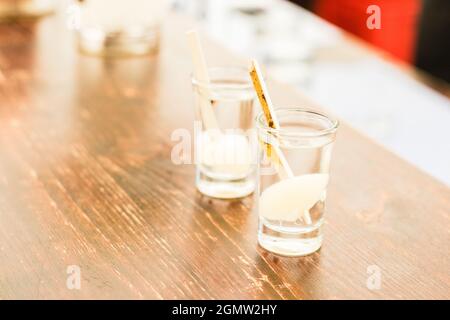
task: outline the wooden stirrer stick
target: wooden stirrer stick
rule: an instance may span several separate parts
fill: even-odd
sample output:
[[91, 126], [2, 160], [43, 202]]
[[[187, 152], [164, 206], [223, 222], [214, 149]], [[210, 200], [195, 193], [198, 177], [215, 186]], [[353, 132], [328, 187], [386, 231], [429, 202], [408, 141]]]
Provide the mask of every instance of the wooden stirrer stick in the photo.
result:
[[[210, 84], [210, 79], [206, 62], [200, 40], [198, 32], [194, 30], [191, 30], [186, 33], [188, 40], [189, 45], [192, 56], [192, 60], [194, 65], [194, 77], [198, 82], [206, 85]], [[202, 119], [206, 130], [215, 130], [212, 132], [220, 132], [218, 124], [211, 104], [208, 99], [201, 99], [200, 106]], [[205, 94], [209, 94], [209, 92], [201, 91], [201, 93]]]
[[[273, 105], [271, 100], [265, 83], [263, 79], [261, 71], [258, 64], [256, 60], [252, 60], [250, 71], [250, 75], [256, 92], [264, 114], [269, 127], [275, 129], [279, 129], [280, 127], [278, 120], [275, 113]], [[281, 149], [276, 145], [273, 144], [269, 146], [274, 150], [276, 155], [279, 160], [287, 178], [293, 178], [294, 176], [292, 169], [290, 167], [288, 162]], [[311, 225], [312, 221], [309, 212], [305, 211], [303, 214], [306, 223]], [[279, 173], [281, 178], [283, 176]]]

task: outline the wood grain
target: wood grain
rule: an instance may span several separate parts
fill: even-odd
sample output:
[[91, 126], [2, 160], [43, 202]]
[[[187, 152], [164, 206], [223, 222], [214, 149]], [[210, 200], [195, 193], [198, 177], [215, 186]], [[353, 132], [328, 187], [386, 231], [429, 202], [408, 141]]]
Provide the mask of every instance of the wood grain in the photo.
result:
[[[57, 17], [46, 19], [36, 25], [0, 26], [0, 299], [54, 299], [110, 298], [193, 299], [337, 299], [450, 298], [450, 193], [449, 189], [346, 125], [341, 126], [334, 156], [324, 245], [320, 252], [304, 258], [278, 258], [259, 248], [256, 241], [257, 218], [252, 209], [252, 197], [239, 201], [223, 201], [208, 199], [195, 190], [193, 165], [176, 166], [171, 162], [172, 132], [180, 127], [192, 130], [194, 116], [190, 80], [191, 66], [183, 32], [192, 24], [181, 16], [171, 16], [164, 28], [163, 43], [159, 56], [125, 60], [104, 60], [78, 55], [72, 37]], [[284, 84], [269, 82], [276, 106], [312, 105], [302, 95]], [[211, 64], [243, 63], [212, 42], [207, 42], [206, 51]], [[367, 267], [375, 264], [382, 270], [382, 288], [370, 291], [366, 285]], [[81, 290], [68, 290], [66, 284], [68, 265], [79, 265], [82, 273]]]

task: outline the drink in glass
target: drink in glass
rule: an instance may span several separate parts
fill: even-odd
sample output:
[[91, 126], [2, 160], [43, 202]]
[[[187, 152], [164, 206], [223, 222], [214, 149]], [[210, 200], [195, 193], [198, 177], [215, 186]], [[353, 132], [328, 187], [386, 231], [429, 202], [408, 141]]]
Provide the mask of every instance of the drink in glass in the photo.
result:
[[253, 192], [255, 188], [255, 173], [256, 164], [254, 151], [255, 143], [253, 128], [255, 94], [246, 68], [213, 68], [209, 69], [210, 82], [206, 83], [193, 79], [195, 101], [196, 119], [201, 125], [201, 130], [196, 136], [195, 152], [196, 156], [196, 185], [200, 192], [211, 197], [226, 199], [245, 197]]
[[258, 239], [261, 246], [269, 251], [286, 256], [301, 256], [310, 254], [318, 250], [322, 244], [322, 228], [329, 175], [330, 162], [332, 150], [338, 126], [338, 122], [321, 113], [300, 109], [284, 109], [275, 112], [280, 125], [278, 129], [268, 127], [262, 113], [257, 119], [257, 127], [259, 144], [258, 161], [258, 202], [259, 226]]

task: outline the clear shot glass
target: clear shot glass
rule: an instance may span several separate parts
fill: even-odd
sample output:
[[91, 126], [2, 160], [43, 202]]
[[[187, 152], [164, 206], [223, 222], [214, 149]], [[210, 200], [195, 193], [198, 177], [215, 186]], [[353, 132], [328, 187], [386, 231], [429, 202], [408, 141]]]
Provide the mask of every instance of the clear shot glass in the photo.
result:
[[310, 254], [318, 250], [322, 244], [322, 223], [323, 225], [331, 156], [338, 126], [338, 121], [318, 112], [301, 109], [282, 109], [275, 112], [280, 125], [280, 129], [274, 129], [267, 126], [264, 115], [260, 114], [256, 120], [258, 140], [258, 194], [257, 209], [259, 218], [258, 241], [261, 247], [276, 254], [284, 256], [302, 256]]
[[160, 41], [160, 26], [167, 10], [167, 0], [161, 0], [155, 1], [143, 0], [79, 0], [74, 2], [78, 4], [79, 25], [77, 26], [78, 32], [78, 44], [80, 51], [86, 54], [110, 57], [121, 57], [138, 56], [150, 54], [158, 52]]
[[256, 136], [254, 128], [254, 108], [255, 95], [250, 77], [246, 68], [234, 67], [209, 68], [210, 83], [205, 83], [192, 78], [195, 102], [196, 124], [195, 137], [196, 179], [196, 186], [201, 193], [214, 198], [225, 199], [242, 198], [251, 194], [255, 190], [256, 182], [255, 172], [256, 168]]

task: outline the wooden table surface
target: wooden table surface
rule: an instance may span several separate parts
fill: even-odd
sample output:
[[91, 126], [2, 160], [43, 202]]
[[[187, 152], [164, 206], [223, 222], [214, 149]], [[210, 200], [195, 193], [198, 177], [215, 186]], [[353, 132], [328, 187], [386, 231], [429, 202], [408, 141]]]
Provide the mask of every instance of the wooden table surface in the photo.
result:
[[[237, 201], [212, 200], [199, 194], [194, 187], [194, 167], [190, 165], [175, 166], [171, 161], [172, 133], [177, 128], [193, 129], [193, 111], [190, 78], [191, 65], [183, 34], [190, 22], [179, 16], [171, 16], [165, 27], [161, 53], [156, 57], [110, 61], [79, 55], [62, 19], [52, 16], [34, 26], [0, 26], [0, 299], [25, 298], [193, 298], [269, 299], [404, 298], [450, 298], [450, 190], [345, 124], [341, 126], [334, 154], [324, 244], [320, 252], [304, 258], [277, 258], [257, 246], [257, 216], [252, 210], [252, 197]], [[277, 106], [312, 106], [301, 94], [287, 86], [269, 81]], [[207, 40], [206, 50], [210, 64], [245, 63]], [[70, 265], [79, 265], [81, 272], [81, 290], [69, 290], [66, 285]], [[367, 288], [370, 266], [377, 266], [381, 273], [381, 288], [373, 290]]]

